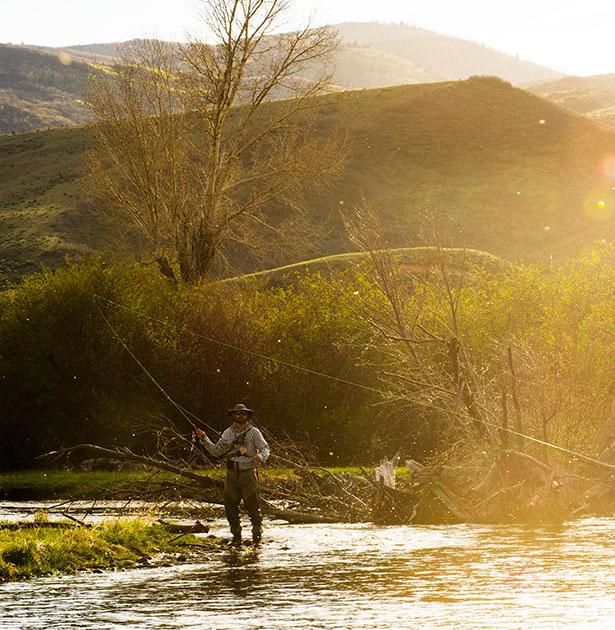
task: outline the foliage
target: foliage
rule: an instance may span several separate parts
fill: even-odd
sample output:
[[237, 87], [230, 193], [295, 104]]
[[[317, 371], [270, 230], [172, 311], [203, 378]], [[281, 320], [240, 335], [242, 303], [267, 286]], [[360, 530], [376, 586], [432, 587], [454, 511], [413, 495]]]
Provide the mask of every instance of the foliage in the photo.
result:
[[[267, 284], [261, 275], [248, 280], [174, 288], [155, 269], [94, 259], [89, 263], [35, 275], [0, 293], [0, 392], [4, 403], [0, 415], [4, 468], [29, 467], [42, 452], [83, 442], [127, 446], [143, 451], [155, 448], [152, 427], [169, 424], [186, 437], [193, 429], [192, 421], [170, 404], [114, 336], [105, 319], [174, 400], [220, 431], [227, 425], [223, 411], [242, 399], [258, 411], [259, 425], [274, 439], [285, 435], [300, 442], [323, 463], [363, 464], [402, 448], [403, 454], [420, 460], [445, 451], [460, 438], [475, 440], [458, 420], [465, 403], [460, 385], [470, 384], [480, 418], [502, 425], [502, 398], [507, 402], [509, 427], [596, 456], [613, 435], [611, 358], [615, 350], [613, 249], [607, 248], [556, 267], [521, 266], [473, 268], [451, 277], [457, 310], [453, 328], [444, 284], [433, 273], [411, 274], [401, 265], [399, 307], [406, 321], [415, 323], [406, 338], [390, 334], [391, 307], [367, 264], [331, 272], [298, 273], [291, 269], [284, 281]], [[451, 386], [450, 341], [455, 338], [461, 351], [458, 383]], [[424, 336], [426, 330], [438, 341], [423, 343], [409, 339]], [[408, 354], [408, 343], [418, 343], [414, 358]]]
[[[613, 248], [605, 246], [601, 251], [567, 262], [559, 267], [515, 266], [497, 273], [475, 270], [463, 279], [444, 272], [443, 278], [413, 278], [411, 295], [402, 298], [392, 289], [386, 288], [390, 312], [381, 325], [384, 335], [379, 362], [389, 375], [389, 389], [415, 417], [415, 429], [423, 432], [422, 439], [438, 445], [438, 451], [461, 442], [468, 451], [517, 444], [548, 461], [557, 451], [507, 432], [508, 428], [524, 435], [598, 458], [613, 441], [612, 399], [615, 392], [609, 365], [615, 346]], [[397, 270], [393, 270], [387, 287], [393, 286]], [[390, 330], [397, 330], [398, 337], [392, 336]]]
[[[1, 423], [3, 435], [3, 463], [30, 460], [48, 449], [72, 443], [79, 439], [123, 441], [139, 431], [139, 406], [151, 403], [141, 371], [111, 338], [103, 318], [104, 311], [131, 346], [148, 361], [152, 357], [147, 328], [138, 317], [120, 312], [120, 322], [100, 298], [112, 299], [152, 314], [164, 298], [166, 285], [163, 279], [136, 265], [109, 266], [99, 259], [87, 264], [52, 273], [47, 271], [29, 277], [19, 286], [5, 290], [0, 296], [0, 388], [4, 404]], [[158, 299], [150, 306], [153, 294]]]

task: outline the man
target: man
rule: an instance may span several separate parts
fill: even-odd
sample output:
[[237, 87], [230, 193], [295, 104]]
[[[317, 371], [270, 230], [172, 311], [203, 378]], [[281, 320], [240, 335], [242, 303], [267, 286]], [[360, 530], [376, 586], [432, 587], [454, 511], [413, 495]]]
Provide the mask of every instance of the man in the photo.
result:
[[231, 545], [241, 547], [241, 530], [239, 506], [242, 498], [251, 521], [253, 545], [259, 545], [262, 535], [262, 520], [258, 484], [257, 467], [267, 460], [270, 450], [261, 432], [251, 422], [254, 412], [243, 404], [238, 404], [226, 412], [234, 423], [224, 431], [219, 441], [215, 445], [201, 429], [194, 430], [201, 443], [212, 455], [226, 457], [226, 475], [224, 495], [225, 512], [233, 537]]

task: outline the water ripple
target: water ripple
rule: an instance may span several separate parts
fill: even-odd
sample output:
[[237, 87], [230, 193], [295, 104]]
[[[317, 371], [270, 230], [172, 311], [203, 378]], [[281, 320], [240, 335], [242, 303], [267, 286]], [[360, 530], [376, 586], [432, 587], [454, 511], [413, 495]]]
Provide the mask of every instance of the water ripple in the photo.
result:
[[31, 582], [0, 586], [0, 627], [9, 629], [80, 628], [97, 630], [127, 626], [150, 629], [343, 628], [470, 627], [475, 628], [552, 628], [566, 626], [607, 628], [615, 617], [615, 519], [589, 519], [562, 526], [545, 528], [466, 526], [441, 527], [295, 526], [270, 525], [262, 551], [216, 553], [208, 563], [111, 573], [38, 579]]

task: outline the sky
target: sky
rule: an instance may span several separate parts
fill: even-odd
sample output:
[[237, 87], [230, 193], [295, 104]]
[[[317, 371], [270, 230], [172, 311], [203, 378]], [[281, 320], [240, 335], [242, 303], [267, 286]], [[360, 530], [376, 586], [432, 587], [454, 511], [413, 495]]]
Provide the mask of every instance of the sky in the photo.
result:
[[[357, 21], [402, 22], [481, 43], [569, 74], [589, 75], [615, 72], [615, 0], [518, 0], [511, 2], [492, 0], [384, 0], [366, 2], [359, 0], [292, 0], [293, 7], [284, 26], [286, 30], [300, 26], [310, 16], [315, 24]], [[56, 46], [117, 41], [140, 37], [154, 36], [171, 40], [184, 40], [187, 33], [199, 30], [194, 10], [199, 6], [198, 0], [106, 0], [102, 3], [83, 0], [0, 0], [0, 42]]]

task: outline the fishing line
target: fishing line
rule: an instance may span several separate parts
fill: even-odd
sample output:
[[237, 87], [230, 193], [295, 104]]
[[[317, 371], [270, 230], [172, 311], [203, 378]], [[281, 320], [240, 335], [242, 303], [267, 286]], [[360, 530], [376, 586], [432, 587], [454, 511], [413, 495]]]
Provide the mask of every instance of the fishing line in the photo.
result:
[[[368, 391], [382, 395], [387, 393], [382, 390], [359, 383], [348, 380], [279, 359], [251, 350], [198, 333], [186, 328], [185, 331], [197, 338], [203, 339], [224, 347], [231, 349], [296, 370], [301, 371], [344, 384], [353, 386]], [[166, 321], [161, 320], [141, 312], [135, 310], [101, 296], [94, 294], [94, 296], [110, 304], [126, 311], [140, 316], [163, 325], [172, 327], [179, 331], [179, 326]]]
[[[97, 306], [99, 313], [112, 334], [140, 367], [163, 395], [182, 415], [190, 424], [195, 429], [200, 428], [192, 420], [190, 416], [201, 423], [202, 425], [218, 434], [219, 432], [187, 409], [175, 401], [167, 392], [164, 388], [150, 372], [147, 368], [124, 341], [112, 325], [101, 309]], [[106, 299], [99, 296], [94, 296], [102, 299]]]
[[[336, 382], [356, 387], [385, 397], [390, 395], [390, 393], [380, 389], [338, 377], [279, 359], [256, 351], [251, 350], [198, 333], [184, 327], [184, 330], [193, 336], [227, 348], [290, 368]], [[569, 449], [528, 435], [480, 418], [471, 418], [484, 425], [524, 439], [531, 442], [556, 450], [588, 463], [615, 471], [615, 466]], [[116, 307], [162, 325], [169, 326], [178, 331], [179, 327], [175, 324], [148, 315], [99, 295], [94, 294], [94, 296]], [[175, 403], [114, 331], [116, 337], [144, 370], [171, 403], [183, 412], [182, 407]], [[468, 419], [463, 414], [434, 405], [415, 400], [411, 402], [427, 409], [438, 411], [456, 416], [463, 420]], [[110, 325], [99, 309], [108, 326]]]

